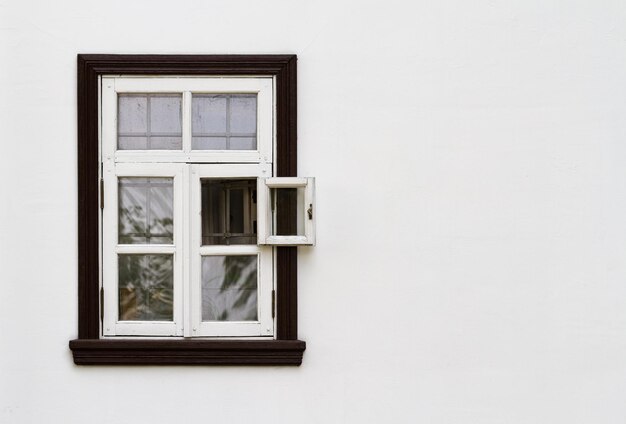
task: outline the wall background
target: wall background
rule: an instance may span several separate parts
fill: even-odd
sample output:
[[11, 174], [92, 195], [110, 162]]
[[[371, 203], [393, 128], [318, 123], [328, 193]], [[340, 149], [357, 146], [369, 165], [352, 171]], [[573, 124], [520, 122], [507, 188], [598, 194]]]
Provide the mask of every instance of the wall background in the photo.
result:
[[[0, 423], [169, 423], [173, 422], [352, 423], [625, 423], [626, 411], [626, 6], [623, 1], [570, 1], [537, 0], [468, 2], [457, 0], [363, 2], [319, 1], [69, 1], [61, 2], [0, 0]], [[67, 343], [77, 335], [76, 134], [76, 53], [296, 53], [299, 57], [299, 174], [317, 176], [318, 246], [300, 251], [300, 337], [308, 343], [302, 368], [140, 367], [75, 367]], [[277, 407], [276, 399], [286, 400], [286, 407]]]

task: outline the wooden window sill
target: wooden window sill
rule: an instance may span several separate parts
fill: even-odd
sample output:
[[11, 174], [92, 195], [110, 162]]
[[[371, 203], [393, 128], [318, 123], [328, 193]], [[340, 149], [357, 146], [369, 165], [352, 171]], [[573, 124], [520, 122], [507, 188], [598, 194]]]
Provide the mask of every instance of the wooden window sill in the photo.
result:
[[74, 363], [78, 365], [293, 365], [300, 366], [306, 345], [304, 341], [296, 340], [156, 340], [142, 340], [76, 339], [70, 341], [69, 345], [73, 355]]

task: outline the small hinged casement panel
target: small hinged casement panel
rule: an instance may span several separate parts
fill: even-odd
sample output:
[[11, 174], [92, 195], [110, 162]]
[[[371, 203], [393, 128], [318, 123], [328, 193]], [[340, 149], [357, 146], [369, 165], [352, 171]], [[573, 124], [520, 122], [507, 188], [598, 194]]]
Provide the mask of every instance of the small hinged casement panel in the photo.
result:
[[260, 178], [258, 185], [259, 226], [258, 231], [258, 244], [263, 245], [315, 245], [315, 219], [316, 215], [314, 193], [314, 178], [286, 177], [275, 177], [273, 178]]

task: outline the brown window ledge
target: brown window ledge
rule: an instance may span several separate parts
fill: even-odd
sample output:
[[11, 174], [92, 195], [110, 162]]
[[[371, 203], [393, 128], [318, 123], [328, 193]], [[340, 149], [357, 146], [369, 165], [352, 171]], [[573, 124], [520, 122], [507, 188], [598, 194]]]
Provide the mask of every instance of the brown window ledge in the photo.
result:
[[296, 365], [300, 365], [306, 345], [304, 341], [296, 340], [156, 340], [136, 340], [76, 339], [70, 341], [69, 346], [72, 351], [75, 364], [80, 365]]

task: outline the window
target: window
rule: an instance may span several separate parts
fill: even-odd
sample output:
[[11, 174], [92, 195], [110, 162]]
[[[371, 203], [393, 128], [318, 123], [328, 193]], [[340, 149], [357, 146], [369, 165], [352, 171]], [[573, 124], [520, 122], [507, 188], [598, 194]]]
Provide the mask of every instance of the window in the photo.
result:
[[189, 364], [300, 364], [305, 345], [297, 339], [296, 245], [314, 245], [313, 179], [296, 177], [295, 112], [295, 56], [163, 56], [79, 55], [79, 338], [70, 342], [76, 364]]

